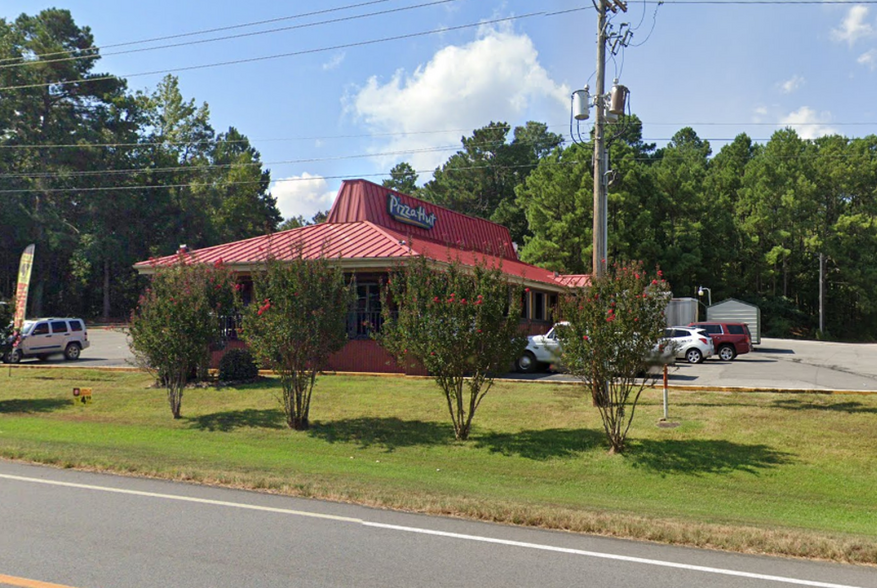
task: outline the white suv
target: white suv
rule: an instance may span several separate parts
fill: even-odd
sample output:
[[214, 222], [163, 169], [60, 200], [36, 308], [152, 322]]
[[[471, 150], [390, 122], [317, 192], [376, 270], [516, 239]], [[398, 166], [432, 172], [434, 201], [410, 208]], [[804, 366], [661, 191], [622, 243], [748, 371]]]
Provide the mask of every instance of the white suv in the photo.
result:
[[690, 363], [700, 363], [715, 354], [714, 342], [704, 328], [677, 326], [664, 329], [664, 342], [675, 351], [677, 358], [683, 358]]
[[[545, 335], [539, 335], [529, 336], [526, 348], [520, 357], [516, 359], [515, 366], [518, 372], [531, 373], [546, 368], [553, 364], [559, 368], [562, 354], [561, 343], [558, 331], [570, 323], [562, 321], [555, 324], [551, 330]], [[667, 348], [659, 342], [654, 345], [651, 351], [645, 359], [645, 364], [651, 368], [675, 363], [672, 346]]]
[[63, 353], [66, 360], [75, 360], [79, 358], [82, 350], [89, 347], [87, 332], [84, 320], [76, 318], [44, 318], [25, 321], [22, 327], [19, 340], [11, 350], [6, 354], [5, 361], [9, 363], [19, 363], [23, 358], [32, 357], [37, 357], [42, 360], [47, 359], [50, 355]]

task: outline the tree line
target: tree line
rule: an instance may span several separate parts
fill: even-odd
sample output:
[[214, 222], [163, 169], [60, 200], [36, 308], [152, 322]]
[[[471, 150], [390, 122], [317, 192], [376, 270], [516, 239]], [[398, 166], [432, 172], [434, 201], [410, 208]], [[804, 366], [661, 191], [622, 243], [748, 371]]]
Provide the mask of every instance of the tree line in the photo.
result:
[[[642, 122], [634, 114], [609, 127], [608, 258], [642, 260], [647, 267], [661, 267], [676, 297], [693, 296], [700, 285], [710, 288], [713, 303], [731, 297], [756, 304], [762, 309], [763, 333], [769, 336], [813, 336], [858, 341], [877, 339], [877, 231], [877, 135], [849, 138], [833, 134], [808, 141], [789, 128], [777, 130], [763, 146], [742, 133], [714, 154], [709, 143], [690, 128], [681, 128], [663, 148], [642, 141]], [[513, 131], [504, 123], [494, 123], [463, 139], [463, 148], [437, 169], [433, 179], [417, 188], [417, 175], [406, 162], [395, 167], [385, 185], [411, 190], [417, 196], [471, 215], [485, 217], [509, 226], [523, 260], [563, 273], [590, 273], [593, 237], [593, 142], [563, 145], [560, 136], [548, 132], [545, 125], [532, 122]], [[823, 297], [823, 331], [819, 331], [820, 285]]]
[[[126, 319], [145, 284], [131, 268], [136, 261], [174, 252], [181, 243], [195, 249], [323, 220], [324, 216], [283, 220], [268, 189], [271, 174], [246, 136], [233, 127], [219, 133], [211, 126], [209, 107], [182, 96], [177, 79], [168, 75], [151, 91], [130, 91], [125, 80], [98, 71], [99, 54], [89, 27], [77, 26], [68, 10], [51, 9], [0, 24], [0, 299], [14, 292], [19, 254], [30, 243], [37, 243], [29, 316], [54, 314]], [[877, 136], [850, 138], [834, 135], [807, 141], [790, 129], [779, 130], [763, 146], [742, 133], [717, 153], [690, 128], [680, 129], [662, 149], [643, 141], [641, 120], [628, 115], [610, 128], [609, 258], [641, 260], [647, 267], [661, 267], [676, 296], [692, 296], [699, 285], [710, 287], [714, 303], [730, 296], [760, 305], [765, 335], [822, 336], [848, 340], [877, 339], [877, 308], [870, 294], [877, 289], [877, 160]], [[513, 129], [507, 122], [493, 122], [461, 139], [461, 149], [435, 170], [432, 179], [421, 184], [416, 171], [404, 161], [391, 170], [385, 185], [465, 213], [493, 220], [509, 227], [522, 259], [563, 273], [589, 273], [592, 247], [592, 142], [569, 144], [542, 123], [532, 121]], [[824, 332], [818, 333], [821, 283], [823, 292]]]
[[13, 21], [0, 20], [0, 227], [0, 298], [14, 292], [19, 254], [30, 243], [37, 244], [28, 314], [126, 318], [144, 286], [131, 265], [151, 256], [172, 253], [182, 244], [196, 248], [258, 235], [276, 229], [282, 218], [269, 191], [270, 174], [246, 136], [233, 127], [219, 133], [211, 126], [209, 107], [182, 96], [176, 77], [167, 76], [150, 92], [128, 90], [126, 80], [97, 71], [99, 57], [90, 28], [77, 26], [68, 10], [49, 9], [34, 16], [23, 14]]

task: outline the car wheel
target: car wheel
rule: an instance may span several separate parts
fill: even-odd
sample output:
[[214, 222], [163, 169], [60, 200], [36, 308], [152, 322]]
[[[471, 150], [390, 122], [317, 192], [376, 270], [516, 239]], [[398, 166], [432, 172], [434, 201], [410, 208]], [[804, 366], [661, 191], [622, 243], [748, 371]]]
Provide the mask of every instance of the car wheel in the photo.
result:
[[687, 350], [685, 355], [687, 362], [695, 364], [703, 362], [703, 356], [701, 352], [695, 348]]
[[529, 351], [525, 351], [516, 361], [517, 370], [523, 373], [532, 373], [538, 370], [539, 364], [534, 354]]
[[20, 363], [21, 359], [22, 359], [23, 355], [20, 349], [14, 349], [7, 354], [6, 359], [7, 363], [16, 364]]
[[64, 354], [66, 360], [76, 360], [80, 358], [81, 346], [77, 343], [69, 343], [66, 348]]
[[719, 348], [718, 353], [719, 358], [724, 361], [730, 361], [736, 358], [736, 354], [735, 349], [730, 345], [724, 345]]

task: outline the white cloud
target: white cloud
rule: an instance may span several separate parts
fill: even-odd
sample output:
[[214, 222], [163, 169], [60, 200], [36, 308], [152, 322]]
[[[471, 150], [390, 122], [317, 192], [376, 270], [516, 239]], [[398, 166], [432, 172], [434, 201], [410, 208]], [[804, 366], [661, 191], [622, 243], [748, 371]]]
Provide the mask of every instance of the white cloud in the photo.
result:
[[867, 67], [869, 67], [873, 71], [877, 70], [877, 49], [871, 49], [871, 50], [859, 56], [856, 62]]
[[840, 42], [846, 42], [851, 46], [858, 40], [862, 38], [867, 38], [875, 35], [875, 29], [871, 24], [865, 21], [869, 13], [869, 7], [861, 5], [856, 5], [850, 8], [845, 18], [839, 27], [832, 30], [831, 35], [834, 40]]
[[818, 113], [805, 105], [781, 119], [783, 125], [794, 129], [802, 139], [814, 139], [818, 137], [827, 135], [838, 134], [837, 130], [828, 125], [831, 118], [831, 114], [827, 112]]
[[783, 93], [789, 94], [797, 90], [804, 84], [805, 80], [802, 76], [796, 74], [791, 78], [785, 81], [780, 83], [780, 87]]
[[325, 178], [305, 172], [300, 176], [294, 176], [283, 178], [272, 183], [270, 190], [272, 194], [277, 200], [277, 205], [284, 219], [301, 216], [309, 221], [317, 212], [329, 210], [334, 200], [336, 193], [330, 190]]
[[[539, 62], [536, 49], [529, 36], [504, 29], [485, 28], [473, 42], [460, 46], [448, 46], [438, 51], [429, 62], [409, 74], [399, 69], [385, 85], [373, 76], [354, 95], [346, 97], [347, 109], [366, 124], [374, 133], [412, 133], [391, 138], [373, 151], [420, 151], [381, 158], [378, 163], [387, 170], [398, 161], [407, 161], [417, 170], [431, 170], [447, 160], [451, 153], [461, 147], [460, 138], [489, 123], [503, 121], [515, 126], [529, 120], [562, 120], [568, 116], [570, 89], [554, 82]], [[427, 151], [438, 146], [453, 147], [447, 151]], [[448, 129], [441, 133], [416, 133]]]
[[324, 71], [328, 71], [336, 69], [342, 64], [346, 56], [346, 52], [341, 52], [334, 55], [329, 61], [322, 64], [322, 68]]

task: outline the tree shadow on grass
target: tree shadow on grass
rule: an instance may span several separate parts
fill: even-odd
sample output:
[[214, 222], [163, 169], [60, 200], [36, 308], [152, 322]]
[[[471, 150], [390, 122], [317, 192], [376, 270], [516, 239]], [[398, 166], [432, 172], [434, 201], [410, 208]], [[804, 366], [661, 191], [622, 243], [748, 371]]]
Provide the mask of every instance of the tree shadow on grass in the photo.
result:
[[777, 408], [793, 410], [812, 410], [842, 412], [850, 414], [855, 413], [864, 413], [877, 414], [877, 408], [865, 406], [861, 402], [851, 401], [827, 404], [819, 404], [815, 402], [796, 399], [781, 399], [773, 401], [772, 405]]
[[400, 447], [408, 447], [422, 445], [445, 445], [454, 441], [454, 433], [451, 425], [413, 420], [404, 420], [393, 418], [364, 417], [322, 422], [312, 422], [307, 434], [330, 443], [353, 443], [365, 448], [376, 446], [384, 448], [388, 453]]
[[579, 429], [548, 429], [544, 430], [527, 430], [516, 433], [491, 433], [483, 435], [479, 435], [475, 441], [477, 447], [486, 448], [493, 452], [509, 456], [518, 456], [535, 460], [545, 460], [553, 458], [564, 458], [605, 445], [606, 436], [602, 430]]
[[71, 406], [71, 401], [62, 399], [13, 399], [0, 401], [0, 414], [15, 413], [33, 413], [50, 412], [62, 408]]
[[762, 444], [748, 445], [722, 440], [637, 440], [629, 442], [625, 455], [634, 467], [670, 474], [686, 474], [697, 475], [713, 473], [721, 474], [741, 471], [756, 474], [763, 470], [774, 468], [781, 465], [792, 463], [792, 454], [776, 450]]
[[214, 413], [188, 419], [192, 428], [210, 431], [230, 432], [236, 429], [245, 427], [254, 428], [281, 429], [286, 427], [285, 417], [282, 411], [278, 409], [257, 410], [252, 408], [243, 410], [231, 411]]

